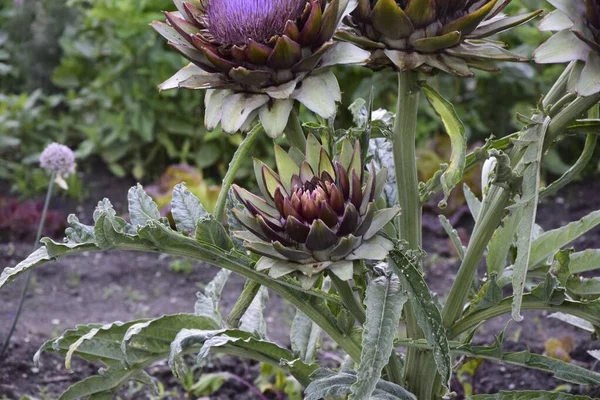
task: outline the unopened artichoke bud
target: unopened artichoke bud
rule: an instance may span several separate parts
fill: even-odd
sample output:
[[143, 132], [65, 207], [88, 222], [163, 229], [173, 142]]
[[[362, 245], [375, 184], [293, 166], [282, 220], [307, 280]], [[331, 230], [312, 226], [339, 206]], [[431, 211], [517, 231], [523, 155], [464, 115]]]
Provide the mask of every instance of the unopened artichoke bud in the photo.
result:
[[52, 143], [46, 147], [40, 156], [40, 166], [48, 172], [55, 175], [55, 183], [63, 189], [67, 190], [68, 186], [65, 180], [75, 172], [76, 167], [75, 156], [72, 150], [67, 146], [56, 143]]
[[414, 70], [429, 73], [439, 70], [458, 76], [468, 77], [473, 75], [471, 68], [489, 71], [497, 71], [494, 61], [523, 61], [527, 59], [504, 49], [503, 43], [486, 39], [491, 36], [527, 22], [541, 13], [542, 10], [518, 16], [508, 17], [500, 12], [509, 4], [510, 0], [358, 0], [359, 5], [345, 20], [347, 26], [337, 34], [339, 38], [356, 44], [372, 52], [370, 68], [377, 69], [391, 65], [401, 71]]
[[269, 269], [271, 276], [276, 278], [293, 273], [301, 279], [316, 279], [323, 270], [328, 269], [342, 279], [347, 280], [353, 277], [353, 260], [383, 260], [392, 247], [392, 243], [377, 233], [400, 212], [399, 207], [377, 210], [375, 202], [381, 195], [387, 179], [387, 169], [383, 168], [376, 174], [373, 167], [367, 173], [361, 159], [361, 150], [358, 141], [353, 145], [349, 140], [345, 140], [338, 155], [332, 159], [325, 149], [313, 135], [309, 135], [305, 154], [293, 147], [289, 153], [275, 145], [275, 155], [278, 173], [259, 161], [255, 162], [256, 176], [262, 197], [257, 196], [237, 186], [233, 187], [234, 192], [248, 212], [233, 210], [235, 216], [248, 231], [236, 232], [237, 236], [245, 241], [245, 248], [264, 257], [257, 264], [257, 270]]
[[577, 93], [583, 96], [590, 96], [600, 92], [600, 3], [596, 0], [547, 0], [557, 9], [544, 17], [540, 24], [540, 30], [556, 32], [534, 52], [534, 58], [537, 63], [564, 63], [574, 61], [581, 61], [586, 64], [581, 71], [575, 87]]
[[331, 40], [341, 21], [356, 4], [348, 0], [175, 0], [178, 11], [166, 13], [167, 23], [155, 22], [151, 26], [169, 41], [170, 45], [192, 62], [158, 87], [162, 90], [181, 88], [209, 90], [205, 98], [205, 125], [210, 131], [220, 124], [224, 132], [231, 133], [247, 130], [258, 115], [268, 135], [275, 138], [281, 135], [286, 125], [295, 99], [326, 120], [335, 114], [337, 102], [341, 101], [341, 93], [336, 77], [327, 69], [333, 65], [363, 63], [368, 59], [370, 53], [350, 44]]

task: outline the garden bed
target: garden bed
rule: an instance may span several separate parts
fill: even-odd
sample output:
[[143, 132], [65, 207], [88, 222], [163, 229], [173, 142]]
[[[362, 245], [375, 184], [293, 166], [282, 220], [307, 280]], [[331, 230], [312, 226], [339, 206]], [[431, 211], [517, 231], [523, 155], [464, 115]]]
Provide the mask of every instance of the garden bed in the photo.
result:
[[[0, 398], [17, 399], [24, 395], [54, 400], [60, 392], [73, 383], [97, 372], [98, 366], [77, 360], [71, 372], [65, 370], [62, 357], [51, 354], [42, 355], [42, 365], [36, 367], [32, 361], [34, 353], [44, 341], [77, 324], [126, 320], [192, 311], [198, 290], [216, 274], [217, 268], [195, 263], [191, 270], [171, 266], [174, 259], [153, 254], [112, 252], [73, 256], [45, 266], [35, 271], [35, 280], [7, 357], [0, 364]], [[556, 320], [545, 318], [547, 314], [529, 312], [523, 324], [511, 323], [506, 335], [505, 349], [513, 351], [528, 349], [543, 354], [545, 342], [549, 339], [571, 338], [575, 346], [571, 354], [574, 363], [592, 368], [593, 360], [586, 351], [600, 348], [600, 341], [593, 342], [588, 334]], [[486, 362], [477, 371], [473, 385], [475, 394], [514, 389], [554, 389], [563, 383], [540, 372]], [[443, 295], [448, 291], [458, 266], [447, 239], [433, 214], [425, 213], [425, 242], [429, 255], [426, 262], [427, 279], [432, 289]], [[543, 228], [550, 229], [583, 216], [595, 208], [600, 183], [574, 185], [563, 192], [568, 196], [549, 199], [542, 204], [538, 218]], [[293, 310], [273, 296], [267, 308], [267, 318], [270, 337], [280, 343], [289, 344], [287, 336]], [[23, 279], [0, 291], [0, 339], [5, 337], [17, 303]], [[118, 210], [123, 210], [128, 182], [100, 179], [90, 186], [90, 199], [96, 200], [110, 186], [110, 195]], [[216, 360], [209, 369], [228, 371], [252, 382], [259, 373], [259, 365], [227, 357]], [[11, 267], [28, 255], [32, 243], [12, 241], [0, 244], [1, 267]], [[257, 397], [239, 383], [228, 383], [213, 397], [219, 399], [251, 399]], [[222, 304], [227, 311], [236, 300], [243, 285], [243, 278], [232, 276], [223, 294]], [[478, 344], [489, 344], [494, 342], [493, 332], [499, 332], [507, 322], [505, 318], [491, 321], [480, 330], [476, 338]], [[84, 221], [89, 218], [95, 202], [88, 201], [83, 204], [55, 201], [54, 208], [65, 213], [77, 209]], [[157, 364], [148, 371], [160, 380], [167, 390], [176, 386], [166, 364]], [[575, 243], [576, 249], [600, 248], [600, 229], [595, 229]], [[574, 386], [572, 392], [600, 398], [599, 388], [581, 388]], [[133, 389], [121, 396], [125, 398], [148, 398], [148, 392], [137, 392]], [[462, 394], [462, 387], [455, 378], [452, 389]], [[467, 213], [458, 226], [472, 224]], [[323, 349], [334, 352], [325, 340]], [[183, 398], [174, 393], [170, 398]]]

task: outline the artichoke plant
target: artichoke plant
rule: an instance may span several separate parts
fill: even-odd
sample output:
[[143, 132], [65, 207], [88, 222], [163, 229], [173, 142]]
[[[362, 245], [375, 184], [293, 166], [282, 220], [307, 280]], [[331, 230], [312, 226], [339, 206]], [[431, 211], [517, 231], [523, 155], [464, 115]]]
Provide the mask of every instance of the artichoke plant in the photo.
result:
[[585, 65], [581, 71], [576, 86], [576, 92], [583, 96], [589, 96], [600, 92], [600, 5], [597, 0], [548, 0], [556, 9], [545, 17], [540, 24], [540, 30], [558, 32], [552, 36], [535, 51], [534, 56], [535, 61], [539, 63], [563, 63], [573, 61], [582, 61]]
[[524, 23], [539, 15], [538, 11], [518, 16], [508, 17], [500, 12], [509, 4], [510, 0], [358, 0], [358, 6], [346, 19], [346, 27], [337, 35], [340, 39], [355, 43], [372, 52], [370, 67], [376, 69], [391, 65], [401, 71], [416, 70], [429, 73], [439, 70], [458, 76], [472, 76], [471, 68], [489, 71], [496, 71], [493, 61], [523, 61], [525, 58], [504, 49], [503, 44], [486, 38]]
[[236, 232], [237, 236], [244, 241], [245, 248], [264, 257], [257, 264], [257, 270], [270, 269], [270, 276], [279, 277], [293, 273], [303, 282], [312, 283], [324, 269], [328, 269], [344, 280], [351, 279], [353, 271], [353, 260], [383, 260], [393, 244], [377, 233], [400, 212], [398, 207], [377, 210], [376, 202], [381, 196], [387, 177], [387, 171], [384, 167], [376, 175], [373, 168], [367, 173], [362, 162], [359, 142], [353, 146], [349, 140], [343, 141], [340, 153], [333, 160], [314, 136], [309, 135], [305, 155], [294, 147], [288, 153], [276, 145], [275, 152], [278, 174], [260, 161], [255, 161], [255, 171], [262, 198], [234, 185], [234, 193], [248, 211], [233, 210], [234, 215], [247, 230]]
[[365, 62], [370, 54], [353, 45], [334, 42], [332, 38], [341, 21], [353, 8], [351, 0], [174, 0], [178, 11], [166, 13], [167, 23], [155, 22], [151, 25], [164, 37], [172, 47], [192, 62], [158, 87], [162, 90], [181, 88], [196, 89], [210, 89], [205, 98], [205, 126], [211, 131], [220, 123], [223, 130], [228, 133], [247, 130], [249, 126], [258, 116], [266, 131], [273, 138], [280, 136], [285, 129], [295, 99], [324, 118], [332, 117], [341, 98], [340, 88], [335, 77], [327, 68], [333, 65]]

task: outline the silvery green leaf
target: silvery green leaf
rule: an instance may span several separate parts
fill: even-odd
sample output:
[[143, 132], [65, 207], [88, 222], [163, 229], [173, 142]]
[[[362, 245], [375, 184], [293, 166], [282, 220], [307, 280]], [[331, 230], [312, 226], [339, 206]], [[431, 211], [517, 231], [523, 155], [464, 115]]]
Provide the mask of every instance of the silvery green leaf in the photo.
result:
[[464, 196], [468, 207], [474, 220], [478, 220], [482, 205], [481, 201], [480, 201], [466, 184], [463, 184], [463, 190]]
[[99, 201], [93, 213], [93, 218], [94, 222], [96, 222], [100, 216], [100, 215], [104, 213], [108, 213], [112, 216], [116, 216], [116, 213], [109, 199], [107, 198], [102, 199], [104, 200]]
[[332, 263], [327, 269], [336, 276], [343, 281], [348, 281], [352, 279], [354, 271], [353, 262], [348, 260], [343, 260]]
[[545, 232], [532, 242], [531, 246], [530, 269], [536, 268], [550, 257], [554, 255], [554, 253], [597, 226], [600, 225], [600, 211], [595, 211], [576, 221], [572, 222], [565, 226]]
[[299, 310], [297, 310], [291, 327], [290, 334], [291, 347], [295, 355], [299, 357], [303, 361], [307, 363], [313, 362], [315, 358], [321, 330], [314, 322]]
[[593, 325], [589, 322], [582, 318], [572, 315], [558, 312], [549, 315], [548, 318], [553, 318], [567, 323], [580, 329], [593, 333], [595, 330]]
[[204, 208], [199, 199], [187, 189], [185, 183], [181, 183], [174, 187], [172, 200], [171, 211], [178, 230], [187, 234], [193, 237], [197, 224], [200, 219], [208, 217], [208, 213]]
[[460, 238], [457, 231], [453, 228], [449, 220], [443, 215], [439, 215], [439, 219], [442, 226], [448, 235], [461, 261], [464, 257], [465, 251], [465, 247], [464, 247]]
[[57, 400], [75, 400], [89, 396], [90, 399], [112, 399], [119, 388], [131, 380], [146, 384], [152, 382], [151, 388], [154, 388], [153, 380], [143, 371], [136, 369], [123, 369], [112, 367], [103, 371], [98, 375], [92, 376], [74, 384], [67, 389]]
[[447, 207], [447, 200], [451, 192], [454, 188], [463, 178], [466, 161], [466, 150], [467, 148], [465, 127], [458, 117], [453, 105], [449, 102], [434, 89], [423, 82], [420, 83], [422, 92], [424, 93], [430, 104], [441, 119], [446, 131], [450, 138], [451, 146], [451, 153], [449, 165], [440, 176], [440, 181], [444, 195], [443, 199], [439, 204], [440, 209]]
[[384, 196], [388, 206], [397, 204], [397, 189], [396, 180], [393, 157], [393, 147], [390, 140], [382, 138], [378, 138], [376, 139], [372, 139], [369, 144], [369, 153], [372, 157], [372, 160], [375, 165], [377, 170], [379, 171], [384, 167], [388, 169], [388, 178], [385, 185], [384, 192]]
[[335, 65], [354, 64], [360, 64], [366, 62], [369, 58], [371, 54], [370, 52], [362, 49], [353, 44], [346, 42], [336, 42], [333, 47], [324, 54], [319, 65], [319, 68], [324, 68]]
[[161, 217], [157, 206], [152, 199], [144, 190], [142, 186], [139, 184], [136, 186], [131, 188], [128, 193], [128, 199], [129, 211], [132, 225], [135, 228], [146, 225], [148, 221], [155, 220], [159, 220]]
[[196, 301], [194, 314], [198, 316], [204, 316], [213, 319], [219, 327], [223, 327], [225, 325], [219, 310], [219, 303], [223, 289], [231, 273], [229, 270], [220, 270], [214, 278], [209, 282], [204, 291], [204, 293], [198, 292]]
[[471, 400], [593, 400], [587, 396], [574, 395], [566, 393], [558, 392], [530, 391], [516, 391], [512, 392], [508, 391], [502, 392], [496, 394], [476, 395], [469, 398]]
[[240, 320], [240, 329], [246, 331], [247, 331], [260, 338], [267, 339], [267, 325], [264, 316], [264, 311], [269, 298], [268, 291], [265, 287], [261, 287], [248, 308]]
[[[219, 323], [212, 318], [207, 316], [190, 314], [175, 314], [164, 316], [147, 321], [134, 324], [128, 328], [123, 337], [120, 346], [123, 356], [123, 363], [129, 368], [145, 360], [149, 354], [167, 354], [170, 350], [171, 343], [182, 329], [191, 329], [214, 330], [221, 328]], [[143, 349], [143, 352], [139, 353], [139, 349]]]
[[509, 215], [504, 218], [500, 227], [493, 234], [488, 247], [488, 253], [486, 257], [487, 275], [492, 276], [493, 274], [500, 275], [507, 265], [507, 257], [514, 240], [519, 221], [517, 212], [511, 211]]
[[535, 125], [527, 129], [518, 138], [526, 143], [523, 157], [516, 169], [523, 177], [521, 193], [521, 198], [514, 211], [518, 214], [517, 239], [517, 254], [513, 269], [512, 283], [513, 291], [512, 319], [520, 322], [523, 318], [520, 313], [526, 278], [530, 263], [530, 256], [532, 252], [532, 240], [539, 201], [540, 177], [540, 171], [544, 140], [551, 120], [548, 116], [543, 122], [539, 122]]
[[353, 117], [353, 121], [356, 126], [360, 128], [366, 126], [368, 118], [368, 114], [367, 103], [364, 99], [360, 98], [354, 101], [348, 108]]
[[382, 236], [375, 236], [370, 240], [364, 243], [345, 258], [348, 260], [375, 260], [377, 261], [384, 260], [389, 252], [393, 247], [393, 243], [387, 239]]
[[407, 300], [406, 294], [402, 291], [398, 277], [393, 274], [389, 276], [381, 276], [371, 280], [368, 285], [365, 298], [366, 316], [362, 338], [362, 349], [361, 360], [357, 372], [356, 381], [352, 384], [349, 400], [369, 400], [375, 389], [383, 369], [387, 364], [393, 350], [393, 343], [403, 307]]
[[452, 372], [452, 367], [447, 332], [443, 325], [441, 313], [433, 299], [422, 274], [416, 267], [412, 259], [398, 250], [394, 250], [390, 252], [390, 265], [399, 277], [402, 289], [408, 293], [409, 301], [413, 308], [418, 324], [423, 330], [428, 344], [432, 346], [437, 369], [442, 378], [442, 384], [448, 388]]
[[581, 252], [574, 253], [570, 254], [569, 269], [570, 274], [577, 274], [592, 271], [600, 268], [600, 249], [588, 249]]
[[552, 36], [534, 51], [534, 60], [538, 63], [544, 64], [547, 63], [564, 63], [577, 60], [585, 61], [591, 50], [586, 43], [577, 38], [575, 34], [569, 30], [564, 30]]
[[189, 369], [186, 362], [183, 357], [186, 350], [193, 346], [202, 344], [211, 338], [226, 331], [224, 330], [214, 330], [192, 329], [182, 329], [177, 334], [175, 338], [170, 345], [170, 350], [168, 358], [168, 363], [170, 368], [174, 375], [180, 379], [186, 376]]
[[[326, 369], [318, 369], [311, 377], [312, 381], [305, 391], [305, 395], [304, 400], [319, 400], [329, 398], [335, 396], [344, 396], [350, 393], [350, 388], [356, 380], [356, 373], [349, 371], [337, 373]], [[399, 385], [379, 379], [375, 384], [376, 386], [370, 399], [375, 400], [416, 400], [415, 396]]]
[[67, 221], [70, 226], [66, 229], [65, 234], [67, 238], [69, 243], [77, 244], [84, 243], [94, 242], [94, 227], [83, 224], [78, 219], [74, 214], [70, 214], [67, 219]]
[[214, 130], [221, 121], [223, 110], [223, 100], [231, 94], [232, 94], [232, 91], [227, 89], [216, 90], [207, 90], [205, 96], [204, 103], [205, 101], [205, 111], [204, 122], [207, 130], [210, 131]]
[[197, 224], [195, 238], [200, 242], [211, 245], [224, 250], [231, 250], [233, 247], [233, 242], [227, 231], [220, 222], [216, 220], [211, 216], [200, 219]]

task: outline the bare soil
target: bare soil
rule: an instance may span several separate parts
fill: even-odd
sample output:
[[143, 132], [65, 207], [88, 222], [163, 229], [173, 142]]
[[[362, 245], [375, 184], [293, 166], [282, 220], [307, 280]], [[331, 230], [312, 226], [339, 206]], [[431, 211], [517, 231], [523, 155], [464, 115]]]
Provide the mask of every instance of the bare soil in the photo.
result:
[[[36, 367], [31, 358], [43, 342], [78, 324], [120, 321], [192, 311], [198, 290], [216, 274], [217, 268], [197, 263], [188, 274], [168, 268], [174, 259], [154, 254], [110, 252], [74, 256], [48, 264], [36, 270], [34, 284], [27, 298], [26, 306], [6, 358], [0, 361], [0, 398], [16, 400], [26, 395], [46, 399], [54, 399], [72, 383], [98, 372], [98, 366], [77, 359], [71, 371], [65, 371], [62, 358], [53, 353], [42, 356], [42, 365]], [[509, 324], [504, 348], [512, 351], [528, 349], [543, 354], [545, 340], [570, 337], [576, 346], [571, 355], [575, 364], [600, 370], [586, 351], [600, 348], [600, 342], [592, 340], [588, 334], [538, 312], [527, 312], [525, 322]], [[485, 361], [473, 379], [474, 394], [491, 393], [501, 390], [534, 389], [552, 390], [564, 384], [544, 373]], [[433, 290], [443, 296], [449, 289], [458, 268], [457, 260], [446, 237], [433, 214], [425, 213], [425, 246], [429, 254], [426, 265], [427, 278]], [[580, 218], [600, 206], [597, 198], [600, 182], [574, 185], [564, 190], [565, 196], [546, 200], [541, 206], [539, 220], [543, 228], [550, 229]], [[266, 311], [270, 337], [283, 345], [289, 345], [288, 333], [293, 311], [278, 298], [272, 297]], [[100, 177], [89, 187], [91, 199], [97, 200], [107, 194], [119, 210], [124, 211], [129, 182]], [[3, 342], [16, 308], [23, 280], [21, 279], [0, 292], [0, 338]], [[209, 370], [229, 371], [251, 383], [259, 375], [258, 364], [230, 357], [218, 357], [210, 364]], [[27, 256], [32, 247], [30, 242], [6, 241], [0, 244], [0, 269], [13, 266]], [[185, 397], [176, 390], [176, 383], [164, 362], [151, 367], [149, 373], [158, 378], [171, 394], [162, 398], [176, 399]], [[96, 201], [87, 201], [82, 204], [62, 200], [54, 202], [53, 208], [66, 214], [74, 209], [84, 222], [89, 220]], [[212, 399], [257, 399], [242, 384], [228, 382]], [[495, 335], [508, 323], [507, 318], [499, 318], [489, 322], [481, 328], [475, 340], [477, 344], [492, 344]], [[226, 311], [233, 305], [243, 287], [243, 279], [233, 275], [224, 291], [222, 306]], [[600, 230], [596, 229], [574, 243], [577, 249], [600, 248]], [[132, 387], [120, 396], [125, 399], [148, 399], [150, 394]], [[600, 388], [574, 386], [571, 391], [600, 399]], [[463, 398], [463, 388], [455, 378], [452, 384], [458, 399]], [[467, 227], [473, 223], [466, 213], [459, 221], [459, 226]], [[331, 354], [336, 353], [325, 344], [323, 348]]]

